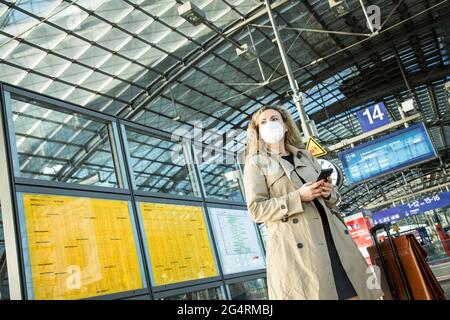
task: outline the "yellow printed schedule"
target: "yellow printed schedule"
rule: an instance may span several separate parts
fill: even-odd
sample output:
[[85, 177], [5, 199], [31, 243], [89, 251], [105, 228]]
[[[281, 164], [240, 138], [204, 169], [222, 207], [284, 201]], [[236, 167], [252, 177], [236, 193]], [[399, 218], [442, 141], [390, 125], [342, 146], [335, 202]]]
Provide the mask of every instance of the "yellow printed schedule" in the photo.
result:
[[137, 250], [127, 201], [94, 199], [86, 198], [32, 194], [24, 194], [23, 198], [31, 268], [31, 275], [34, 294], [34, 299], [78, 299], [138, 289], [143, 287]]
[[217, 272], [204, 217], [201, 207], [152, 203], [140, 203], [143, 224], [150, 253], [150, 257], [155, 285], [161, 285], [199, 279], [216, 276]]

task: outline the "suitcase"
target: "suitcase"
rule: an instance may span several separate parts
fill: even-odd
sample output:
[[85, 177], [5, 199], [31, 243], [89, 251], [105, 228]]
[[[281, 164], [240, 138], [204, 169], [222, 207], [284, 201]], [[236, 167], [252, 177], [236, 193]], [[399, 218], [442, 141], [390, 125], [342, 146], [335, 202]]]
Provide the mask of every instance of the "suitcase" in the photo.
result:
[[[389, 225], [383, 224], [379, 224], [370, 230], [375, 245], [368, 247], [368, 251], [373, 264], [377, 265], [381, 267], [381, 287], [385, 294], [385, 299], [406, 300], [445, 300], [445, 294], [431, 270], [426, 260], [427, 253], [414, 236], [410, 234], [397, 237], [394, 240], [389, 231]], [[387, 232], [387, 241], [379, 242], [377, 234], [381, 229]]]

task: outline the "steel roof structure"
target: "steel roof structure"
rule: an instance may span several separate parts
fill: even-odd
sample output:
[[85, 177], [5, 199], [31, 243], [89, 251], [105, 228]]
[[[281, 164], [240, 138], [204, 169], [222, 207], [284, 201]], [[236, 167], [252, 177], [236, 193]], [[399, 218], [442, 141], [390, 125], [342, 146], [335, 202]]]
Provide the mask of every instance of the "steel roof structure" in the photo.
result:
[[[264, 104], [284, 104], [298, 121], [297, 111], [289, 95], [289, 85], [264, 4], [258, 0], [191, 0], [206, 15], [203, 23], [195, 26], [178, 15], [178, 7], [187, 1], [173, 0], [0, 0], [0, 81], [24, 88], [88, 108], [169, 132], [191, 129], [194, 123], [201, 121], [203, 126], [223, 134], [232, 129], [245, 129], [252, 113]], [[370, 204], [449, 182], [450, 108], [445, 83], [450, 80], [450, 6], [448, 0], [385, 0], [363, 1], [365, 5], [377, 5], [381, 10], [381, 29], [374, 34], [369, 29], [359, 0], [347, 0], [348, 12], [341, 16], [336, 14], [326, 0], [278, 0], [271, 3], [295, 77], [304, 96], [304, 108], [309, 117], [316, 123], [321, 143], [327, 146], [362, 133], [354, 112], [374, 103], [383, 102], [388, 109], [391, 121], [402, 119], [398, 109], [402, 101], [413, 97], [440, 155], [440, 159], [357, 186], [343, 185], [343, 200], [339, 208], [344, 212], [350, 212]], [[79, 129], [75, 124], [72, 132], [55, 136], [50, 142], [27, 124], [34, 119], [53, 131], [59, 124], [76, 121], [68, 116], [44, 114], [26, 101], [17, 100], [13, 112], [22, 138], [33, 139], [34, 143], [21, 150], [21, 157], [56, 157], [55, 164], [72, 163], [80, 151], [87, 147], [82, 143], [106, 129], [93, 123], [84, 128], [85, 137], [77, 137]], [[101, 151], [80, 166], [111, 172], [101, 153], [109, 153], [104, 145]], [[246, 45], [254, 49], [257, 59], [246, 59], [236, 54], [236, 48]], [[30, 175], [42, 175], [42, 167], [36, 161], [28, 167]], [[178, 174], [175, 166], [159, 175], [168, 174], [161, 179], [170, 180]], [[152, 144], [157, 153], [157, 144], [133, 137], [134, 143]], [[245, 132], [238, 137], [238, 150], [245, 145]], [[131, 157], [140, 158], [137, 150]], [[148, 178], [143, 170], [142, 182]], [[336, 154], [331, 154], [328, 159], [336, 159]], [[83, 170], [73, 174], [84, 175]]]

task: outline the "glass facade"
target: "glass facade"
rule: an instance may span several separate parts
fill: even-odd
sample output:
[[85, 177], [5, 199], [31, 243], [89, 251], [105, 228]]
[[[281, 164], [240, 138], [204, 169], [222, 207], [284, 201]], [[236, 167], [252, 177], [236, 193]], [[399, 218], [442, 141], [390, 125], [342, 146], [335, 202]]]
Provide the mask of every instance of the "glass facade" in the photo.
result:
[[426, 250], [428, 254], [427, 259], [430, 264], [440, 260], [447, 259], [450, 255], [450, 207], [445, 207], [424, 212], [424, 213], [408, 217], [404, 219], [395, 222], [399, 229], [399, 231], [393, 233], [395, 234], [413, 233]]
[[427, 254], [426, 260], [444, 291], [446, 299], [450, 299], [450, 284], [449, 279], [450, 269], [449, 265], [450, 259], [450, 208], [449, 206], [428, 211], [393, 222], [391, 226], [391, 232], [393, 236], [397, 236], [405, 234], [413, 234], [425, 250]]
[[[192, 12], [180, 12], [186, 0], [19, 0], [0, 2], [0, 85], [2, 93], [2, 106], [7, 112], [6, 144], [0, 150], [0, 173], [12, 171], [3, 180], [10, 180], [14, 190], [7, 192], [16, 212], [17, 193], [41, 190], [46, 194], [89, 196], [131, 202], [133, 216], [139, 217], [139, 203], [194, 204], [205, 208], [222, 205], [245, 210], [242, 182], [242, 165], [218, 161], [209, 155], [198, 157], [190, 142], [177, 143], [169, 136], [179, 130], [194, 131], [198, 123], [207, 133], [200, 141], [211, 146], [215, 137], [223, 138], [220, 149], [241, 153], [245, 148], [246, 128], [254, 112], [264, 105], [279, 104], [291, 113], [297, 125], [301, 115], [291, 94], [292, 84], [284, 71], [291, 68], [301, 94], [301, 104], [319, 140], [330, 149], [363, 133], [361, 123], [356, 115], [381, 102], [386, 106], [384, 121], [390, 120], [394, 131], [405, 116], [420, 115], [408, 124], [423, 120], [438, 158], [401, 171], [403, 182], [395, 173], [369, 180], [359, 186], [350, 186], [344, 178], [340, 191], [343, 196], [338, 209], [343, 214], [433, 188], [449, 186], [450, 106], [450, 56], [448, 24], [449, 6], [442, 0], [410, 0], [400, 6], [399, 1], [324, 1], [271, 0], [286, 53], [290, 68], [283, 68], [273, 30], [269, 25], [264, 0], [190, 0], [200, 12], [197, 23], [192, 20]], [[442, 261], [445, 249], [443, 234], [448, 231], [448, 213], [441, 209], [399, 222], [405, 233], [414, 226], [434, 261]], [[415, 110], [402, 111], [402, 104], [412, 98]], [[336, 161], [336, 152], [329, 152], [325, 158]], [[375, 10], [371, 25], [367, 12]], [[222, 287], [228, 278], [221, 274]], [[142, 292], [133, 292], [131, 296], [142, 296]], [[250, 50], [239, 54], [246, 47]]]
[[206, 197], [216, 199], [240, 202], [244, 201], [241, 186], [241, 174], [238, 165], [232, 165], [211, 163], [199, 164], [200, 170]]
[[137, 131], [127, 130], [126, 135], [127, 136], [128, 148], [135, 186], [137, 190], [157, 193], [174, 194], [188, 196], [201, 196], [195, 176], [193, 172], [193, 167], [189, 165], [184, 157], [184, 150], [181, 144], [153, 137]]
[[56, 106], [37, 101], [21, 96], [12, 94], [10, 99], [13, 124], [14, 140], [14, 147], [17, 151], [17, 163], [15, 168], [16, 176], [34, 179], [111, 187], [118, 187], [118, 181], [112, 155], [111, 138], [108, 124], [93, 119], [88, 116], [67, 112]]
[[[14, 183], [21, 190], [15, 196], [18, 203], [17, 215], [22, 245], [19, 249], [22, 261], [26, 299], [72, 299], [102, 297], [122, 299], [130, 297], [150, 295], [155, 287], [160, 295], [169, 290], [184, 292], [167, 299], [224, 299], [225, 279], [211, 235], [214, 231], [204, 210], [224, 200], [232, 200], [237, 209], [246, 210], [243, 198], [241, 169], [238, 164], [205, 163], [205, 165], [195, 163], [190, 143], [173, 141], [167, 134], [61, 102], [17, 89], [12, 88], [4, 92], [6, 104], [2, 106], [10, 134], [9, 150], [12, 160], [12, 170], [15, 176]], [[212, 281], [221, 281], [217, 288], [189, 290], [192, 285], [200, 286]], [[249, 283], [249, 295], [256, 296], [259, 289]], [[232, 275], [239, 280], [240, 274], [247, 276], [253, 271], [243, 270]], [[259, 239], [256, 225], [247, 228]], [[260, 269], [253, 272], [258, 278], [264, 270]], [[142, 245], [137, 239], [139, 233], [145, 240]], [[68, 276], [75, 280], [67, 287]], [[132, 196], [138, 197], [133, 204]], [[229, 197], [220, 196], [229, 193]]]
[[261, 279], [256, 279], [237, 283], [229, 284], [228, 287], [230, 294], [232, 300], [264, 300], [268, 299], [267, 286], [265, 278], [259, 278]]

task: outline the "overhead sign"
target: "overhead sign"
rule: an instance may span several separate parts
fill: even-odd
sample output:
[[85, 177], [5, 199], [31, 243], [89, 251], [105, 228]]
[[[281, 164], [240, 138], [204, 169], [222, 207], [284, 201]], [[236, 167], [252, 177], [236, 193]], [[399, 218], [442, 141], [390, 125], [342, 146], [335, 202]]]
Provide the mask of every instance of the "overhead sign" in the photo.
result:
[[389, 124], [390, 120], [389, 121], [388, 113], [384, 104], [383, 103], [379, 103], [372, 106], [356, 112], [356, 115], [360, 123], [363, 132], [367, 132], [375, 129], [384, 125]]
[[312, 153], [314, 157], [319, 157], [323, 156], [327, 154], [327, 151], [312, 137], [310, 137], [307, 143], [306, 149]]
[[21, 220], [25, 220], [26, 232], [22, 232], [22, 236], [25, 246], [25, 259], [27, 274], [27, 286], [29, 299], [43, 300], [54, 299], [79, 299], [139, 289], [144, 287], [144, 282], [137, 249], [137, 238], [127, 201], [97, 199], [35, 194], [23, 194], [23, 210]]
[[152, 281], [156, 286], [211, 277], [218, 275], [203, 211], [202, 207], [155, 203], [149, 203], [141, 202], [140, 206], [147, 245], [150, 256], [150, 260], [152, 268]]
[[377, 139], [350, 149], [345, 150], [339, 153], [339, 157], [343, 165], [344, 171], [347, 179], [350, 184], [355, 184], [411, 166], [436, 158], [437, 156], [429, 136], [423, 123], [418, 123], [405, 128]]
[[372, 219], [375, 224], [392, 222], [398, 220], [403, 219], [407, 217], [420, 214], [424, 212], [439, 208], [450, 206], [450, 192], [444, 192], [438, 194], [415, 201], [414, 202], [387, 209], [382, 211], [373, 213], [372, 215]]
[[255, 270], [264, 269], [265, 264], [262, 246], [259, 240], [256, 227], [249, 214], [246, 210], [239, 210], [219, 208], [208, 208], [215, 237], [224, 274], [229, 274]]

